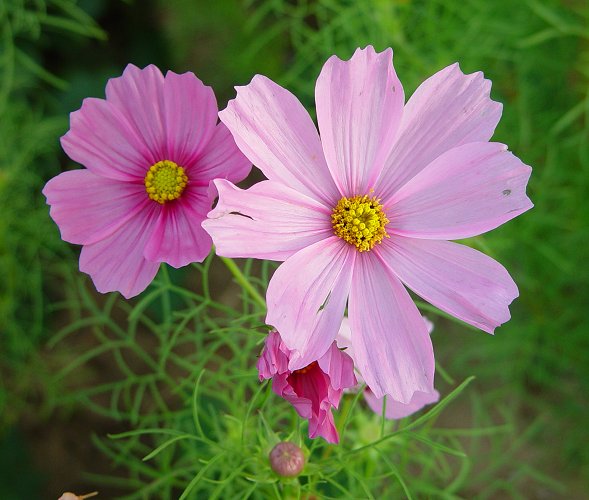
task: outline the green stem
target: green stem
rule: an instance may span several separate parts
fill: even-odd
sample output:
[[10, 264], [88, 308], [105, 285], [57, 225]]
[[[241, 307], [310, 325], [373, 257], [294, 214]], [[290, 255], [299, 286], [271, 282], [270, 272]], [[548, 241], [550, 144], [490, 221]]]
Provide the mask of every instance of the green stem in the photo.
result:
[[264, 299], [257, 291], [238, 267], [233, 260], [225, 257], [220, 257], [228, 269], [232, 274], [236, 280], [242, 287], [244, 290], [248, 292], [253, 299], [264, 309], [266, 308], [266, 302]]

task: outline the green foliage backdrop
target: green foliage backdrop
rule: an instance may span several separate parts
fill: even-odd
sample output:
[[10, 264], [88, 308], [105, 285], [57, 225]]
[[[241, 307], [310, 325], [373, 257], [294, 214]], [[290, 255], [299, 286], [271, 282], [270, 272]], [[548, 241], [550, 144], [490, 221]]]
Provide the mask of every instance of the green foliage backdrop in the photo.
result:
[[[589, 407], [589, 323], [586, 307], [589, 297], [589, 6], [584, 1], [384, 0], [225, 0], [221, 1], [7, 0], [0, 3], [0, 492], [2, 498], [58, 497], [64, 489], [99, 490], [107, 497], [149, 498], [206, 497], [298, 498], [316, 494], [328, 497], [391, 498], [395, 497], [496, 498], [580, 497], [589, 485], [589, 431], [584, 421]], [[520, 287], [520, 297], [512, 307], [512, 320], [492, 337], [451, 321], [430, 306], [419, 304], [436, 325], [433, 338], [439, 364], [437, 385], [446, 400], [430, 412], [393, 424], [363, 410], [360, 398], [348, 395], [336, 420], [344, 438], [339, 448], [308, 440], [292, 409], [258, 382], [254, 365], [264, 334], [262, 305], [216, 258], [180, 271], [163, 269], [154, 284], [139, 298], [126, 302], [118, 294], [98, 295], [87, 277], [77, 271], [78, 249], [61, 241], [40, 192], [45, 181], [63, 170], [76, 167], [61, 152], [58, 139], [68, 128], [67, 116], [87, 96], [103, 96], [106, 78], [119, 75], [127, 62], [193, 72], [216, 90], [221, 109], [234, 92], [231, 86], [246, 84], [255, 73], [263, 73], [293, 91], [312, 111], [314, 81], [324, 61], [334, 53], [347, 60], [357, 45], [394, 48], [396, 68], [408, 96], [428, 75], [457, 60], [466, 73], [481, 70], [493, 81], [492, 97], [504, 104], [503, 117], [495, 136], [535, 169], [528, 190], [536, 208], [494, 232], [467, 242], [504, 262]], [[310, 462], [300, 482], [279, 482], [269, 471], [265, 457], [274, 441], [289, 437], [304, 446]], [[245, 278], [262, 295], [272, 268], [258, 263], [238, 262]], [[13, 480], [26, 469], [31, 481]]]

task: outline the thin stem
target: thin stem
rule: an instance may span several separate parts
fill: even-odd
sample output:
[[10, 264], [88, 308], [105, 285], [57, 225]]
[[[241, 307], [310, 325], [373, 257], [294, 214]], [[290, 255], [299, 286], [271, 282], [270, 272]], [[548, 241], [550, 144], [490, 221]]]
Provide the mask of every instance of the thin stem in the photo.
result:
[[235, 263], [234, 261], [228, 258], [224, 257], [220, 257], [228, 269], [232, 274], [236, 280], [242, 287], [246, 291], [247, 291], [254, 300], [264, 309], [266, 308], [266, 302], [253, 286]]

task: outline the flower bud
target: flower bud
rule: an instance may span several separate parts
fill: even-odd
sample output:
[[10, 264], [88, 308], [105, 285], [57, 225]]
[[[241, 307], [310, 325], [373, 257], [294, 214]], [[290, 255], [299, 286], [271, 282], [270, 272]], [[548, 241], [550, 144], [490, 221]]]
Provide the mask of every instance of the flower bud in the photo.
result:
[[305, 464], [305, 459], [302, 451], [298, 446], [291, 442], [280, 442], [270, 452], [269, 456], [271, 468], [279, 475], [285, 477], [293, 477], [300, 474]]

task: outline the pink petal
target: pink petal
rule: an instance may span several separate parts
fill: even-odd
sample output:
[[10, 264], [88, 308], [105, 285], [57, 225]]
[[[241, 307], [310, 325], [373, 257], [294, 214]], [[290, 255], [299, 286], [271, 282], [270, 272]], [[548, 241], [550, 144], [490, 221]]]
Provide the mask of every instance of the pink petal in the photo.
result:
[[312, 401], [305, 396], [300, 396], [299, 397], [290, 383], [290, 372], [279, 373], [272, 377], [272, 390], [278, 395], [291, 403], [299, 415], [304, 418], [312, 418], [313, 412]]
[[437, 307], [462, 320], [492, 334], [496, 327], [509, 320], [510, 316], [508, 306], [518, 295], [517, 286], [503, 266], [489, 257], [469, 247], [452, 242], [398, 237], [393, 237], [383, 242], [378, 251], [401, 280], [416, 293]]
[[[217, 114], [218, 110], [215, 96], [211, 87], [206, 86], [192, 73], [177, 74], [168, 70], [165, 78], [163, 88], [163, 104], [164, 132], [166, 139], [164, 146], [165, 157], [159, 158], [171, 160], [184, 167], [189, 173], [197, 157], [208, 144], [213, 135], [218, 118]], [[156, 69], [151, 70], [149, 66], [143, 72], [141, 76], [137, 75], [136, 78], [144, 78], [151, 71], [156, 74]], [[153, 141], [160, 139], [154, 134]], [[144, 107], [147, 99], [143, 95]], [[161, 133], [158, 127], [157, 134]]]
[[336, 444], [339, 443], [339, 436], [334, 421], [331, 408], [323, 410], [317, 417], [309, 419], [309, 437], [312, 439], [321, 436], [328, 442], [332, 444]]
[[267, 291], [268, 313], [266, 319], [267, 324], [274, 326], [280, 333], [286, 347], [297, 351], [291, 354], [289, 370], [301, 369], [323, 355], [334, 341], [341, 323], [348, 294], [356, 252], [351, 250], [351, 246], [336, 236], [332, 236], [299, 251], [285, 261], [276, 271], [269, 284]]
[[378, 54], [371, 45], [363, 49], [357, 49], [350, 61], [342, 61], [334, 55], [326, 62], [317, 81], [315, 94], [318, 120], [323, 147], [329, 168], [341, 193], [350, 196], [367, 193], [373, 186], [383, 166], [384, 160], [389, 156], [403, 111], [404, 97], [403, 87], [396, 74], [392, 62], [392, 52], [390, 48]]
[[391, 207], [387, 212], [390, 221], [390, 228], [394, 233], [417, 238], [448, 239], [459, 239], [475, 236], [495, 228], [534, 206], [526, 195], [526, 186], [532, 170], [499, 143], [481, 143], [470, 143], [453, 149], [440, 156], [407, 183], [385, 204]]
[[206, 188], [188, 185], [180, 198], [163, 205], [153, 231], [145, 247], [144, 257], [153, 262], [164, 262], [176, 268], [184, 266], [192, 262], [202, 262], [210, 252], [212, 245], [212, 241], [209, 235], [201, 226], [207, 212], [210, 208], [210, 201]]
[[406, 104], [396, 143], [378, 182], [378, 191], [384, 200], [388, 198], [436, 158], [452, 148], [471, 142], [484, 142], [490, 139], [501, 116], [502, 105], [489, 99], [491, 81], [485, 80], [481, 72], [468, 75], [463, 74], [458, 65], [454, 64], [441, 70], [422, 83]]
[[274, 375], [287, 373], [288, 369], [288, 357], [281, 347], [281, 342], [280, 335], [275, 331], [270, 331], [265, 342], [264, 348], [258, 360], [257, 365], [260, 380], [272, 378]]
[[136, 215], [150, 202], [148, 198], [143, 184], [118, 181], [95, 175], [87, 169], [64, 172], [50, 180], [44, 187], [43, 192], [50, 207], [50, 215], [59, 227], [62, 239], [71, 243], [80, 244], [90, 244], [107, 237]]
[[351, 286], [348, 311], [352, 335], [352, 342], [356, 365], [367, 384], [378, 398], [386, 394], [404, 404], [408, 404], [416, 391], [432, 393], [435, 367], [433, 348], [425, 322], [407, 292], [389, 268], [372, 251], [358, 254]]
[[[387, 396], [385, 411], [385, 417], [389, 419], [400, 419], [408, 416], [420, 410], [425, 406], [439, 401], [439, 395], [438, 391], [434, 390], [432, 392], [426, 393], [418, 391], [413, 396], [408, 404], [403, 404], [394, 400], [393, 398]], [[364, 395], [367, 402], [371, 409], [380, 416], [382, 413], [383, 398], [378, 398], [369, 390], [365, 390]]]
[[[349, 319], [346, 315], [342, 321], [336, 340], [338, 348], [342, 350], [342, 352], [350, 356], [354, 363], [356, 364], [356, 358], [352, 344], [352, 334]], [[427, 328], [428, 334], [431, 334], [434, 328], [434, 324], [429, 319], [424, 316], [422, 316]], [[357, 372], [356, 376], [358, 383], [363, 384], [364, 380], [361, 373]], [[392, 401], [392, 398], [388, 398]]]
[[256, 75], [248, 86], [236, 87], [237, 97], [229, 102], [227, 108], [219, 113], [220, 120], [228, 127], [241, 151], [271, 180], [278, 181], [306, 195], [324, 202], [327, 206], [332, 207], [341, 196], [335, 185], [325, 161], [318, 133], [310, 116], [295, 96], [264, 76]]
[[344, 316], [336, 340], [337, 344], [340, 349], [344, 349], [344, 351], [354, 359], [355, 359], [351, 340], [352, 336], [350, 324], [348, 316]]
[[[355, 386], [357, 383], [354, 373], [354, 363], [351, 357], [346, 353], [340, 350], [335, 342], [334, 342], [325, 354], [318, 359], [318, 364], [322, 371], [330, 376], [330, 385], [333, 389], [338, 390]], [[331, 402], [336, 406], [338, 404]]]
[[214, 183], [219, 193], [219, 203], [209, 214], [209, 219], [204, 222], [203, 226], [213, 238], [218, 255], [233, 257], [251, 257], [275, 260], [285, 260], [300, 250], [333, 234], [330, 218], [330, 211], [318, 202], [276, 181], [264, 181], [256, 184], [248, 190], [242, 190], [225, 180], [217, 179]]
[[156, 162], [143, 140], [138, 136], [133, 127], [117, 107], [101, 99], [88, 98], [83, 101], [81, 109], [70, 114], [70, 129], [61, 139], [61, 145], [68, 156], [73, 160], [83, 165], [95, 174], [120, 181], [134, 181], [143, 180], [149, 167]]
[[208, 185], [209, 181], [216, 178], [227, 179], [232, 182], [239, 182], [245, 178], [250, 172], [252, 166], [250, 161], [241, 152], [238, 148], [231, 134], [227, 128], [223, 123], [219, 123], [215, 128], [211, 138], [202, 151], [195, 165], [189, 173], [195, 172], [190, 182], [196, 182], [203, 185]]
[[125, 69], [121, 77], [110, 79], [106, 87], [106, 99], [120, 110], [151, 152], [151, 162], [147, 168], [158, 161], [169, 159], [168, 154], [166, 136], [166, 119], [164, 93], [164, 78], [160, 70], [155, 65], [150, 65], [142, 70], [130, 63]]
[[104, 293], [112, 291], [119, 291], [126, 299], [139, 294], [149, 285], [155, 276], [159, 267], [159, 263], [150, 262], [143, 257], [144, 248], [151, 235], [156, 220], [157, 210], [156, 203], [147, 204], [147, 208], [108, 237], [96, 243], [84, 246], [80, 256], [80, 270], [90, 275], [98, 291]]

